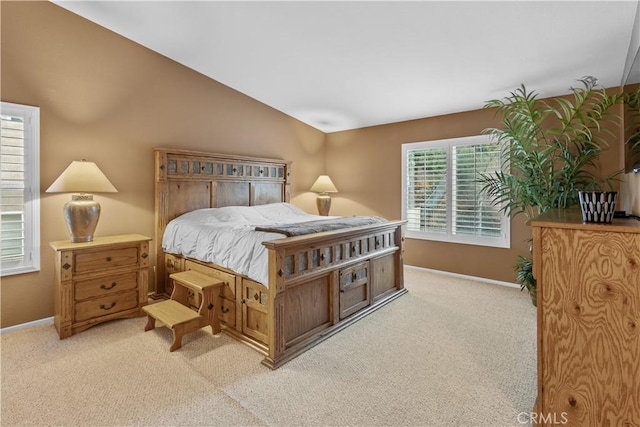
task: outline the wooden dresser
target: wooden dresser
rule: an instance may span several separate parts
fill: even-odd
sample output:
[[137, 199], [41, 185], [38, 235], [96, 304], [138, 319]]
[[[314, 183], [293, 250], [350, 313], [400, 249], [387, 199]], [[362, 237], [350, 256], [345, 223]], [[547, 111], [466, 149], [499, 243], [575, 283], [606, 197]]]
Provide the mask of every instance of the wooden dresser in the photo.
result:
[[82, 243], [72, 243], [68, 240], [51, 242], [50, 246], [56, 251], [56, 280], [54, 300], [54, 323], [61, 340], [97, 324], [113, 319], [143, 316], [141, 309], [148, 301], [148, 288], [149, 238], [138, 234], [112, 236], [96, 237], [92, 242]]
[[532, 221], [534, 273], [538, 287], [537, 321], [538, 333], [538, 399], [534, 411], [539, 425], [561, 424], [568, 426], [640, 426], [640, 220], [615, 218], [612, 224], [583, 224], [580, 210], [558, 210], [545, 213]]

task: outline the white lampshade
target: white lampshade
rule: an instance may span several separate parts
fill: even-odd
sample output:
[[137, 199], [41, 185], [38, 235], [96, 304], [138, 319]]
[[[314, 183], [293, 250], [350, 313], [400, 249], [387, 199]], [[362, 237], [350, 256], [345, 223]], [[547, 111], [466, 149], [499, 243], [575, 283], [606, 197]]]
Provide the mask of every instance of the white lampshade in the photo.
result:
[[81, 161], [73, 161], [51, 185], [45, 192], [52, 193], [68, 192], [83, 193], [117, 192], [116, 188], [113, 186], [104, 174], [95, 163], [83, 160]]
[[68, 192], [81, 193], [72, 195], [72, 200], [66, 203], [63, 211], [66, 224], [71, 236], [71, 242], [77, 243], [93, 241], [93, 237], [100, 215], [100, 206], [98, 202], [93, 200], [93, 195], [85, 193], [110, 192], [118, 192], [94, 162], [81, 161], [73, 161], [53, 183], [46, 191], [50, 193]]
[[318, 193], [337, 193], [338, 191], [328, 175], [320, 175], [310, 189], [310, 191]]

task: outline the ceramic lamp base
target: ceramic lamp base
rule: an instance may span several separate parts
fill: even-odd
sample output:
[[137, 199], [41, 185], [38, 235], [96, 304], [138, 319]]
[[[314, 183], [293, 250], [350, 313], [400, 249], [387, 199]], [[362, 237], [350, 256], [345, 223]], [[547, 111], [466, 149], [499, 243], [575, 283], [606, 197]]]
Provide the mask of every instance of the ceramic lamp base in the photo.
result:
[[316, 202], [319, 215], [324, 216], [328, 216], [331, 205], [331, 200], [330, 196], [326, 195], [319, 195], [317, 198]]
[[97, 226], [100, 214], [100, 206], [98, 202], [94, 201], [92, 195], [72, 195], [72, 200], [66, 203], [63, 211], [66, 224], [70, 234], [72, 243], [85, 242], [89, 242], [93, 241], [93, 235]]

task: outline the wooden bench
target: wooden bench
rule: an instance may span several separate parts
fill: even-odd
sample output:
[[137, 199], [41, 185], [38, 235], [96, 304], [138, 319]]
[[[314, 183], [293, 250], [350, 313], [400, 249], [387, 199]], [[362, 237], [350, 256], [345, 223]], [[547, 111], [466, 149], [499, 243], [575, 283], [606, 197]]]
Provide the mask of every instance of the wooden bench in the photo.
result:
[[[144, 306], [142, 310], [148, 315], [148, 321], [144, 331], [154, 330], [156, 319], [173, 331], [173, 341], [170, 347], [171, 352], [180, 348], [183, 335], [209, 325], [211, 326], [213, 335], [220, 332], [219, 311], [218, 297], [225, 282], [192, 270], [170, 274], [170, 278], [174, 281], [173, 291], [169, 300]], [[188, 302], [189, 290], [200, 295], [200, 306], [197, 312], [191, 309]]]

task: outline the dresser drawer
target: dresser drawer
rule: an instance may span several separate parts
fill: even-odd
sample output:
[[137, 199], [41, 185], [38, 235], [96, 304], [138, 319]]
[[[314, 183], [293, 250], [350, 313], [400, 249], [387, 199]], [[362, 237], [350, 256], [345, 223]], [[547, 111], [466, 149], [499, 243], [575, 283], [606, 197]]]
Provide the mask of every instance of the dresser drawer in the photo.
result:
[[189, 260], [186, 260], [185, 265], [185, 270], [192, 270], [197, 271], [225, 282], [225, 286], [222, 288], [221, 295], [222, 296], [229, 299], [235, 299], [236, 286], [235, 281], [235, 276], [231, 274], [203, 265], [193, 262]]
[[136, 289], [137, 285], [137, 279], [138, 273], [135, 271], [134, 271], [112, 276], [108, 276], [78, 281], [74, 284], [75, 294], [75, 300], [78, 301], [94, 297], [103, 296], [113, 293]]
[[136, 290], [125, 292], [112, 294], [99, 298], [76, 303], [75, 308], [75, 322], [81, 322], [90, 319], [117, 313], [126, 310], [134, 308], [138, 306], [138, 294]]
[[76, 253], [75, 257], [75, 273], [81, 273], [127, 266], [135, 266], [138, 262], [138, 246], [133, 247], [128, 247], [100, 251]]
[[247, 335], [264, 343], [268, 342], [268, 298], [269, 296], [267, 288], [260, 284], [247, 279], [242, 279], [242, 332]]
[[219, 296], [218, 300], [220, 304], [220, 312], [219, 319], [227, 325], [228, 327], [235, 328], [236, 324], [236, 304], [234, 300], [230, 300]]
[[340, 319], [344, 319], [352, 314], [369, 305], [370, 294], [369, 279], [369, 261], [344, 269], [339, 272], [339, 297]]
[[184, 261], [183, 258], [170, 254], [165, 254], [165, 268], [167, 273], [171, 273], [180, 272], [184, 270], [183, 265]]

